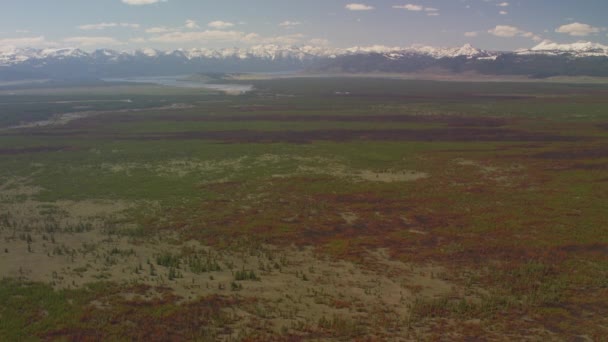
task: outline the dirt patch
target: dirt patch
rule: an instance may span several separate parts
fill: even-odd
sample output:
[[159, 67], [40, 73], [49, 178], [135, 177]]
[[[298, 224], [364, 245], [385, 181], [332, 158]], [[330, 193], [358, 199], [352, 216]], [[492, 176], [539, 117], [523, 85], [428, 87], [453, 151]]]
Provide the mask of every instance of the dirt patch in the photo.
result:
[[[40, 232], [45, 232], [48, 239], [53, 233], [69, 233], [90, 231], [96, 229], [101, 229], [109, 227], [109, 222], [124, 218], [123, 212], [133, 208], [136, 204], [128, 201], [112, 200], [98, 200], [94, 199], [77, 201], [61, 200], [50, 202], [37, 201], [33, 197], [45, 189], [31, 185], [29, 180], [25, 178], [12, 178], [4, 182], [0, 187], [0, 230], [13, 233], [8, 240], [14, 241], [18, 238], [23, 240], [25, 233]], [[20, 232], [19, 237], [16, 232]]]
[[110, 163], [102, 164], [101, 167], [109, 172], [130, 174], [133, 170], [144, 169], [159, 175], [169, 177], [183, 177], [194, 173], [211, 177], [220, 177], [202, 185], [218, 184], [221, 188], [222, 184], [231, 184], [230, 178], [236, 173], [262, 167], [267, 168], [273, 166], [288, 165], [292, 172], [272, 175], [273, 178], [286, 178], [308, 174], [327, 175], [359, 182], [364, 181], [389, 183], [396, 182], [410, 182], [429, 177], [426, 173], [410, 170], [385, 169], [381, 170], [361, 170], [350, 168], [340, 163], [339, 159], [333, 159], [318, 157], [291, 156], [272, 154], [266, 154], [255, 157], [242, 157], [230, 159], [213, 160], [191, 159], [177, 159], [159, 163]]
[[[510, 187], [525, 182], [527, 178], [526, 173], [526, 168], [520, 164], [498, 165], [485, 161], [481, 161], [459, 158], [458, 158], [453, 161], [459, 166], [475, 170], [476, 174], [478, 174], [478, 181], [484, 180], [482, 183], [474, 182], [478, 184], [489, 184]], [[463, 184], [454, 183], [453, 186], [460, 186]]]
[[220, 172], [235, 172], [245, 167], [245, 161], [251, 158], [243, 157], [242, 158], [215, 160], [185, 159], [176, 159], [163, 162], [153, 163], [108, 163], [100, 165], [102, 168], [114, 173], [123, 173], [130, 174], [133, 170], [144, 169], [150, 171], [162, 176], [171, 177], [183, 177], [189, 174], [194, 173], [207, 174]]
[[8, 203], [13, 202], [18, 198], [26, 198], [34, 195], [39, 193], [42, 189], [37, 186], [31, 185], [31, 180], [27, 178], [23, 177], [13, 177], [6, 180], [0, 184], [0, 203], [4, 202]]
[[308, 174], [329, 175], [335, 177], [349, 179], [356, 181], [382, 182], [386, 183], [401, 182], [409, 182], [427, 178], [429, 174], [410, 170], [394, 170], [390, 169], [378, 171], [366, 170], [356, 170], [349, 168], [344, 165], [340, 164], [335, 161], [327, 162], [323, 167], [316, 166], [304, 165], [298, 166], [298, 173], [303, 174]]
[[359, 218], [355, 213], [349, 212], [342, 212], [344, 213], [340, 213], [340, 215], [345, 222], [350, 225], [354, 224]]

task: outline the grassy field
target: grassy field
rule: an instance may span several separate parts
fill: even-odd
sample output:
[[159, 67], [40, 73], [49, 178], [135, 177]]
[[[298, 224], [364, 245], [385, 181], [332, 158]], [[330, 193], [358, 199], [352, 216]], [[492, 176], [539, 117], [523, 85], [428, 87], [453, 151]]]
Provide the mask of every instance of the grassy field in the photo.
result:
[[247, 80], [256, 90], [238, 97], [194, 89], [122, 85], [0, 90], [0, 284], [0, 340], [294, 340], [311, 339], [366, 340], [603, 340], [608, 333], [608, 88], [607, 84], [431, 82], [369, 78], [309, 78], [273, 80]]

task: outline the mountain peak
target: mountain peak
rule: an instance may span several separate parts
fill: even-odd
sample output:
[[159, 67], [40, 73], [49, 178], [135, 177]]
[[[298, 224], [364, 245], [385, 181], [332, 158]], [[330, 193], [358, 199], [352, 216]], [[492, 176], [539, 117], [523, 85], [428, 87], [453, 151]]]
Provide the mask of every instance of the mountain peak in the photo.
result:
[[530, 49], [523, 49], [515, 51], [518, 54], [534, 54], [557, 55], [566, 54], [578, 57], [603, 56], [608, 56], [608, 46], [597, 43], [581, 41], [575, 43], [565, 44], [556, 43], [549, 40], [545, 40]]

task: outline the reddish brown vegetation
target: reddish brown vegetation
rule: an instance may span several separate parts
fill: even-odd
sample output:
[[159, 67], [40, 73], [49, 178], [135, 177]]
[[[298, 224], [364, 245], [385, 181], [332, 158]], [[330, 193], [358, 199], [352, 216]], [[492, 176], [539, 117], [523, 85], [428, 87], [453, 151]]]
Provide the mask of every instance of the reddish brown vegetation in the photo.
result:
[[583, 159], [608, 158], [608, 146], [591, 149], [584, 148], [572, 150], [566, 150], [552, 151], [540, 153], [534, 155], [536, 158], [562, 160]]
[[[84, 309], [79, 321], [73, 322], [66, 322], [64, 327], [49, 332], [42, 337], [46, 339], [64, 339], [72, 341], [91, 341], [123, 339], [132, 340], [163, 341], [180, 341], [196, 339], [205, 336], [210, 337], [223, 334], [230, 334], [230, 328], [231, 318], [221, 310], [239, 305], [238, 301], [224, 297], [216, 296], [207, 297], [193, 303], [183, 304], [178, 303], [179, 298], [169, 294], [161, 288], [162, 297], [157, 299], [125, 299], [119, 291], [109, 295], [105, 294], [100, 300], [108, 302], [109, 307], [105, 309], [90, 305]], [[140, 292], [146, 289], [140, 288], [124, 289], [122, 293]]]

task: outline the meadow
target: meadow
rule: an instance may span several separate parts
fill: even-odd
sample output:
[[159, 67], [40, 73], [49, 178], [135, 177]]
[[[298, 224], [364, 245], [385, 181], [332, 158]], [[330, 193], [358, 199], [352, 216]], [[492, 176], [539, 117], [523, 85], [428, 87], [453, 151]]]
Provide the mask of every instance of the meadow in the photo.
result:
[[76, 87], [0, 88], [0, 340], [306, 340], [602, 340], [608, 333], [608, 84], [529, 82], [445, 82], [351, 77], [246, 80], [255, 90], [238, 96], [205, 90], [143, 85], [98, 84]]

